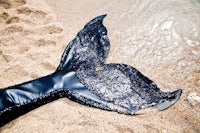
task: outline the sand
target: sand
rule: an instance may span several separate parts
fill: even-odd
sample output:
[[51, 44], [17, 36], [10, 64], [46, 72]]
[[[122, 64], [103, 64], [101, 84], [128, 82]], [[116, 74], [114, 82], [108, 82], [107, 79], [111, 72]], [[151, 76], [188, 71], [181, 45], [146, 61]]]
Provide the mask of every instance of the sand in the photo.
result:
[[157, 83], [160, 88], [164, 91], [173, 91], [179, 89], [183, 89], [183, 93], [179, 101], [173, 107], [161, 112], [150, 112], [144, 115], [130, 116], [101, 110], [94, 108], [87, 107], [71, 101], [66, 98], [60, 99], [36, 109], [12, 121], [1, 128], [0, 132], [6, 133], [31, 132], [47, 132], [51, 133], [58, 132], [64, 133], [69, 132], [112, 132], [110, 133], [125, 132], [129, 133], [138, 132], [200, 132], [200, 103], [198, 100], [200, 92], [200, 3], [195, 0], [170, 1], [148, 0], [141, 1], [137, 0], [128, 0], [121, 3], [121, 1], [99, 1], [47, 0], [43, 1], [9, 0], [0, 0], [0, 88], [17, 84], [52, 73], [56, 69], [63, 51], [66, 46], [75, 36], [80, 29], [91, 19], [99, 15], [107, 13], [108, 15], [103, 23], [107, 27], [111, 45], [111, 50], [107, 62], [125, 63], [133, 66]]

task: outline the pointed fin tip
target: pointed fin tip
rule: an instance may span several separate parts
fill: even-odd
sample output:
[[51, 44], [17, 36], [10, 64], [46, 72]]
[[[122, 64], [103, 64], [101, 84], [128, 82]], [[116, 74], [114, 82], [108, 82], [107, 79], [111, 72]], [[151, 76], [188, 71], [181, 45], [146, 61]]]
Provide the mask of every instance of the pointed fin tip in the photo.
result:
[[175, 99], [171, 100], [173, 101], [166, 100], [166, 101], [155, 106], [155, 108], [159, 111], [161, 111], [167, 109], [173, 105], [179, 100], [182, 93], [182, 90], [180, 89], [171, 93], [175, 93]]
[[100, 22], [102, 23], [104, 19], [107, 15], [108, 14], [105, 14], [98, 16], [91, 20], [89, 23], [92, 24], [98, 21], [102, 21]]
[[98, 19], [99, 17], [102, 22], [104, 19], [107, 15], [108, 14], [104, 14], [97, 17]]

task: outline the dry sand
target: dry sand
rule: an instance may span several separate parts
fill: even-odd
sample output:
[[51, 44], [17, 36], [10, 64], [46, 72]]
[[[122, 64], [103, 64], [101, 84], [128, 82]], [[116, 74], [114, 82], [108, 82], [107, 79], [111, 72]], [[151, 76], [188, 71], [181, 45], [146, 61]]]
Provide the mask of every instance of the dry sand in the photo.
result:
[[[56, 68], [58, 64], [62, 53], [68, 42], [72, 40], [79, 30], [90, 20], [96, 16], [107, 13], [108, 15], [103, 23], [107, 27], [112, 49], [106, 62], [112, 62], [125, 63], [133, 66], [156, 82], [162, 90], [173, 91], [180, 88], [184, 90], [181, 98], [173, 107], [161, 112], [151, 112], [144, 115], [130, 116], [120, 114], [87, 107], [64, 98], [43, 106], [28, 113], [7, 124], [0, 129], [0, 132], [6, 133], [11, 132], [17, 133], [22, 132], [46, 132], [50, 133], [59, 132], [78, 132], [109, 132], [113, 133], [122, 132], [187, 132], [200, 132], [200, 104], [198, 101], [200, 90], [200, 3], [196, 0], [176, 0], [172, 1], [146, 0], [142, 1], [138, 0], [128, 0], [123, 2], [114, 0], [109, 2], [105, 0], [99, 1], [48, 0], [44, 1], [6, 0], [0, 0], [0, 88], [2, 88], [47, 75], [53, 72]], [[193, 94], [197, 95], [195, 98]]]

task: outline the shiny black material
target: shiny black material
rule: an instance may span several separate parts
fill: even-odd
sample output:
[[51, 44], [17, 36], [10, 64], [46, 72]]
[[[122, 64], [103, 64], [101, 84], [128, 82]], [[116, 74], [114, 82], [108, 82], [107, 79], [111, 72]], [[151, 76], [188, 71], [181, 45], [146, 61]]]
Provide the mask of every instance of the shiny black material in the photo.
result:
[[8, 122], [33, 109], [57, 99], [62, 97], [66, 97], [72, 100], [88, 106], [100, 108], [105, 110], [114, 111], [127, 114], [136, 114], [137, 111], [148, 107], [154, 107], [160, 110], [164, 110], [174, 104], [179, 98], [181, 94], [181, 90], [174, 92], [162, 92], [155, 84], [155, 83], [143, 75], [137, 70], [130, 66], [123, 64], [103, 64], [109, 52], [110, 46], [106, 28], [102, 25], [105, 14], [90, 21], [77, 35], [74, 40], [69, 43], [62, 56], [61, 61], [57, 69], [54, 73], [44, 77], [7, 88], [0, 90], [0, 125], [2, 126]]

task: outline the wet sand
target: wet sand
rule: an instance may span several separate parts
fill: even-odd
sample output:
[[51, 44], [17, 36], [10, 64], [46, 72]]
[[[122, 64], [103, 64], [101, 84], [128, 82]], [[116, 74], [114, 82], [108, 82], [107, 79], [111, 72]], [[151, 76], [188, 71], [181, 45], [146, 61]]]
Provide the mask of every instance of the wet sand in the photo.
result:
[[105, 1], [99, 1], [97, 2], [88, 0], [83, 2], [79, 0], [75, 2], [71, 0], [66, 1], [62, 0], [29, 1], [21, 0], [14, 1], [3, 0], [0, 3], [0, 88], [2, 88], [20, 83], [52, 73], [56, 69], [63, 51], [67, 45], [83, 27], [88, 21], [97, 16], [105, 13], [109, 15], [105, 19], [104, 24], [107, 28], [111, 46], [111, 50], [107, 62], [125, 63], [131, 65], [139, 70], [145, 75], [155, 81], [163, 91], [173, 91], [179, 89], [183, 89], [183, 93], [180, 100], [173, 107], [161, 112], [150, 112], [144, 115], [130, 116], [101, 110], [84, 106], [64, 98], [43, 106], [28, 113], [7, 124], [0, 129], [2, 133], [13, 132], [94, 132], [175, 132], [200, 132], [200, 104], [197, 98], [190, 95], [200, 93], [200, 28], [200, 3], [194, 0], [172, 1], [141, 1], [137, 0], [124, 2], [116, 1], [109, 2]]

